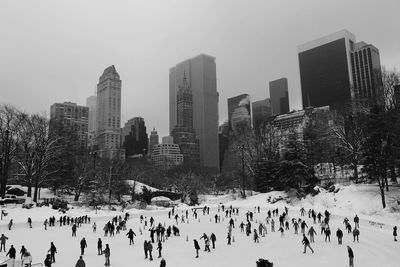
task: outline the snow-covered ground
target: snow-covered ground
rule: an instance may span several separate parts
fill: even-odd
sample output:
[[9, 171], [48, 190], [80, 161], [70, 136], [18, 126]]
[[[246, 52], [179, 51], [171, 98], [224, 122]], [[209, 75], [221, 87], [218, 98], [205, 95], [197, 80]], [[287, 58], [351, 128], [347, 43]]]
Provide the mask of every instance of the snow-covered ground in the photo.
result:
[[[313, 198], [309, 197], [297, 202], [292, 202], [291, 206], [284, 201], [269, 205], [266, 200], [270, 197], [287, 196], [282, 191], [255, 195], [243, 200], [239, 199], [233, 200], [230, 196], [207, 197], [211, 207], [210, 214], [203, 216], [202, 211], [198, 211], [199, 219], [195, 221], [190, 212], [189, 223], [179, 224], [181, 236], [171, 238], [163, 244], [163, 256], [167, 262], [167, 266], [213, 266], [217, 267], [234, 266], [244, 267], [255, 266], [255, 261], [260, 258], [265, 258], [273, 262], [276, 267], [311, 266], [325, 266], [329, 267], [348, 266], [346, 245], [351, 245], [355, 255], [355, 266], [392, 267], [399, 266], [400, 258], [400, 242], [393, 242], [392, 225], [400, 222], [396, 214], [387, 209], [383, 211], [375, 204], [381, 200], [371, 197], [377, 192], [376, 188], [349, 186], [335, 194], [324, 192]], [[155, 243], [153, 251], [154, 261], [144, 260], [143, 245], [144, 239], [149, 240], [149, 233], [139, 221], [140, 213], [148, 217], [153, 216], [156, 221], [167, 225], [173, 225], [175, 221], [167, 217], [167, 210], [158, 209], [145, 211], [132, 209], [127, 211], [132, 215], [127, 224], [128, 229], [132, 228], [137, 235], [134, 246], [130, 246], [124, 231], [114, 237], [103, 237], [102, 227], [112, 216], [124, 214], [120, 211], [101, 210], [95, 214], [93, 210], [76, 207], [68, 211], [66, 215], [77, 216], [88, 214], [98, 224], [97, 233], [93, 233], [91, 225], [87, 224], [78, 229], [76, 237], [71, 237], [71, 228], [66, 226], [61, 227], [57, 225], [45, 231], [43, 225], [44, 218], [53, 215], [58, 219], [60, 213], [47, 207], [35, 208], [28, 210], [17, 207], [9, 206], [4, 209], [9, 213], [0, 223], [0, 232], [8, 236], [7, 250], [12, 243], [18, 251], [23, 244], [31, 253], [34, 259], [34, 263], [43, 262], [51, 241], [56, 245], [58, 252], [54, 266], [73, 266], [80, 255], [79, 241], [85, 236], [89, 245], [83, 258], [88, 266], [104, 266], [104, 256], [97, 256], [97, 238], [103, 238], [103, 245], [110, 244], [111, 252], [111, 266], [119, 267], [132, 266], [160, 266]], [[245, 212], [249, 210], [254, 211], [253, 206], [262, 206], [261, 214], [256, 213], [252, 226], [258, 226], [259, 221], [265, 222], [266, 210], [279, 207], [281, 212], [284, 205], [290, 207], [289, 216], [299, 218], [299, 207], [312, 208], [322, 212], [327, 209], [334, 214], [331, 220], [332, 237], [330, 242], [324, 242], [318, 225], [314, 225], [318, 234], [312, 246], [316, 254], [302, 254], [301, 235], [294, 235], [294, 230], [287, 231], [282, 239], [279, 232], [272, 233], [268, 224], [268, 234], [260, 239], [260, 243], [254, 243], [252, 237], [240, 232], [238, 225], [241, 221], [245, 221]], [[221, 211], [221, 223], [215, 224], [213, 218], [217, 211], [216, 205], [220, 202], [240, 208], [239, 216], [234, 216], [236, 227], [233, 231], [234, 241], [230, 247], [226, 243], [227, 226], [228, 222]], [[356, 212], [362, 220], [360, 224], [360, 243], [353, 243], [352, 236], [345, 234], [343, 245], [338, 245], [334, 234], [339, 226], [344, 231], [343, 215], [349, 217], [351, 222]], [[203, 233], [211, 234], [213, 231], [217, 237], [216, 249], [209, 253], [200, 251], [200, 257], [196, 260], [193, 245], [193, 238], [197, 239], [203, 249], [203, 242], [199, 239]], [[12, 217], [16, 224], [10, 232], [7, 228], [7, 224]], [[369, 224], [370, 219], [384, 223], [384, 227]], [[26, 222], [28, 216], [35, 222], [31, 230]], [[312, 221], [304, 216], [309, 226], [313, 225]], [[184, 205], [179, 210], [180, 215], [186, 209]], [[5, 258], [5, 253], [1, 251], [0, 256]], [[139, 228], [143, 229], [143, 235], [140, 235]]]

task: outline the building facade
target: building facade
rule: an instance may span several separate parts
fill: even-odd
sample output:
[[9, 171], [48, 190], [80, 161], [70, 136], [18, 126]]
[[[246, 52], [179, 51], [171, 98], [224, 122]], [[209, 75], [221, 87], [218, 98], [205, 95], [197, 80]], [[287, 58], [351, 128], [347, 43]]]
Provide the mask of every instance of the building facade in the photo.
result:
[[352, 73], [353, 81], [354, 98], [366, 104], [372, 101], [383, 102], [383, 87], [381, 73], [381, 65], [380, 61], [379, 50], [374, 46], [370, 44], [366, 44], [365, 42], [359, 42], [354, 45], [354, 49], [352, 50], [350, 55], [351, 59], [351, 69]]
[[200, 163], [200, 154], [199, 141], [196, 135], [195, 129], [193, 127], [193, 98], [191, 90], [186, 77], [185, 72], [182, 83], [182, 84], [178, 86], [177, 98], [176, 102], [177, 108], [177, 124], [172, 131], [171, 134], [173, 137], [175, 144], [178, 144], [184, 157], [184, 161], [186, 164], [199, 165]]
[[100, 157], [112, 158], [116, 156], [123, 157], [124, 153], [121, 149], [120, 127], [121, 123], [121, 93], [122, 83], [120, 77], [113, 65], [104, 70], [103, 74], [100, 77], [97, 86], [97, 111], [96, 142], [96, 146]]
[[154, 167], [160, 170], [167, 170], [175, 166], [183, 164], [184, 157], [180, 150], [179, 145], [173, 143], [173, 137], [165, 138], [163, 136], [163, 140], [162, 144], [158, 144], [154, 145], [153, 150], [151, 156], [152, 162]]
[[148, 136], [146, 130], [145, 122], [143, 118], [139, 117], [135, 117], [127, 121], [122, 129], [121, 140], [123, 147], [125, 150], [125, 157], [128, 158], [135, 155], [144, 155], [147, 153], [148, 145]]
[[86, 108], [87, 106], [89, 110], [88, 129], [88, 147], [92, 149], [95, 143], [96, 130], [97, 120], [97, 96], [91, 96], [86, 99]]
[[271, 111], [273, 115], [275, 115], [284, 114], [289, 112], [289, 101], [288, 86], [288, 82], [287, 78], [282, 78], [272, 81], [269, 82], [270, 97], [271, 107]]
[[272, 116], [271, 105], [270, 99], [266, 99], [262, 100], [256, 101], [252, 103], [252, 111], [253, 127], [257, 129], [259, 126], [263, 124], [268, 117]]
[[298, 47], [298, 51], [302, 96], [303, 108], [310, 107], [320, 107], [329, 105], [334, 108], [342, 106], [348, 102], [368, 99], [369, 102], [378, 100], [377, 96], [382, 94], [379, 52], [374, 46], [365, 44], [364, 42], [356, 43], [355, 35], [345, 30], [343, 30], [302, 45]]
[[79, 141], [79, 146], [83, 148], [87, 148], [88, 138], [88, 130], [89, 112], [89, 108], [84, 106], [80, 106], [75, 103], [69, 102], [62, 103], [56, 103], [51, 106], [50, 111], [50, 117], [51, 121], [55, 122], [56, 121], [60, 123], [67, 128], [72, 128], [77, 134]]
[[193, 125], [196, 135], [199, 140], [200, 152], [200, 166], [219, 168], [218, 125], [219, 118], [218, 111], [218, 99], [215, 58], [207, 55], [201, 55], [184, 61], [171, 68], [169, 72], [169, 127], [171, 133], [177, 124], [177, 99], [178, 87], [182, 82], [185, 75], [193, 96]]
[[[243, 94], [233, 97], [227, 99], [228, 111], [228, 120], [229, 128], [231, 131], [234, 127], [232, 123], [232, 117], [236, 109], [241, 109], [240, 113], [241, 115], [239, 116], [244, 116], [247, 118], [245, 119], [251, 118], [251, 105], [250, 96], [247, 94]], [[236, 116], [238, 115], [238, 112], [236, 112]], [[238, 120], [237, 116], [235, 119]]]
[[159, 138], [158, 133], [155, 129], [154, 127], [153, 130], [151, 132], [149, 140], [149, 146], [148, 150], [151, 156], [152, 151], [154, 147], [154, 145], [155, 145], [159, 144]]

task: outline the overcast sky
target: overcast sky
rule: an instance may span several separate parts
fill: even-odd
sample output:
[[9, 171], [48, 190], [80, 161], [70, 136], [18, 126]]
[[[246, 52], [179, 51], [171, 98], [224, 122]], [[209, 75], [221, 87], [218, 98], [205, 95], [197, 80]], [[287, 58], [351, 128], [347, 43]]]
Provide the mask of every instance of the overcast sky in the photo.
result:
[[220, 123], [227, 118], [227, 98], [242, 93], [249, 93], [253, 101], [269, 97], [268, 81], [287, 76], [289, 83], [290, 109], [300, 109], [301, 105], [297, 50], [298, 45], [345, 28], [355, 34], [357, 40], [374, 44], [380, 51], [381, 62], [389, 68], [400, 67], [400, 0], [270, 0], [260, 1], [242, 0], [163, 0], [153, 1], [79, 0], [57, 1], [28, 0], [24, 1], [0, 0], [0, 103], [13, 104], [29, 112], [49, 111], [50, 105], [56, 102], [72, 101], [85, 106], [87, 96], [94, 94], [99, 77], [107, 66], [114, 64], [122, 79], [122, 123], [135, 116], [144, 117], [148, 129], [156, 127], [161, 135], [168, 135], [168, 82], [169, 68], [182, 61], [202, 53], [216, 57], [218, 90], [220, 95], [219, 103]]

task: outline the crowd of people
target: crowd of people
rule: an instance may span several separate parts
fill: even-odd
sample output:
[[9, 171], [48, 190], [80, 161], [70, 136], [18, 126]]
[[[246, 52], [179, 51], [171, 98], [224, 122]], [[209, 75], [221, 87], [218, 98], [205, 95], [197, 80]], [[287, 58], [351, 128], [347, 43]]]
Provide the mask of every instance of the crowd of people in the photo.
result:
[[[258, 206], [251, 210], [247, 210], [240, 224], [238, 233], [251, 237], [254, 243], [259, 243], [261, 238], [274, 233], [276, 229], [280, 234], [281, 238], [285, 238], [285, 233], [290, 233], [301, 236], [301, 243], [304, 255], [309, 249], [312, 254], [317, 253], [312, 246], [318, 233], [316, 227], [320, 226], [320, 234], [325, 242], [331, 242], [332, 229], [331, 222], [331, 215], [329, 211], [319, 212], [312, 209], [306, 210], [302, 207], [299, 214], [289, 214], [289, 210], [286, 206], [281, 210], [276, 208], [265, 211]], [[195, 222], [200, 220], [198, 211], [209, 218], [210, 222], [218, 224], [222, 222], [227, 224], [226, 242], [228, 246], [235, 242], [234, 237], [235, 222], [240, 220], [239, 209], [231, 206], [227, 207], [223, 204], [219, 204], [214, 213], [210, 217], [210, 207], [192, 208], [184, 210], [179, 210], [172, 208], [168, 210], [168, 218], [158, 215], [159, 223], [152, 217], [141, 215], [137, 224], [140, 235], [148, 236], [143, 242], [144, 258], [153, 262], [153, 248], [157, 249], [161, 267], [166, 266], [166, 261], [163, 257], [163, 248], [170, 238], [180, 236], [179, 223], [189, 223], [189, 219]], [[127, 230], [127, 223], [130, 218], [130, 214], [126, 213], [114, 217], [105, 224], [103, 228], [104, 234], [103, 238], [117, 236], [126, 231], [123, 235], [128, 238], [130, 246], [134, 246], [137, 235], [132, 229]], [[45, 231], [57, 225], [60, 227], [71, 226], [72, 238], [76, 237], [77, 230], [85, 224], [91, 224], [90, 216], [70, 217], [65, 215], [59, 217], [58, 222], [54, 216], [45, 219], [43, 223]], [[337, 245], [343, 245], [344, 231], [354, 238], [351, 240], [355, 243], [360, 241], [360, 219], [356, 214], [351, 222], [346, 216], [343, 221], [343, 231], [340, 225], [336, 230]], [[209, 253], [216, 249], [217, 235], [213, 232], [209, 234], [203, 233], [198, 239], [192, 239], [195, 251], [195, 258], [199, 258], [200, 240], [204, 241], [204, 252]], [[102, 239], [98, 236], [97, 245], [97, 255], [104, 255], [104, 266], [110, 266], [110, 260], [111, 252], [109, 243], [103, 247]], [[50, 267], [56, 262], [57, 249], [54, 243], [50, 241], [50, 247], [47, 251], [43, 266]], [[16, 259], [16, 248], [12, 245], [6, 250], [7, 235], [1, 234], [0, 239], [0, 252], [4, 251], [10, 259]], [[84, 254], [88, 245], [85, 236], [80, 241], [80, 254], [75, 267], [85, 267]], [[22, 245], [20, 255], [22, 266], [32, 266], [32, 254]], [[354, 266], [354, 253], [351, 247], [347, 246], [349, 266]], [[96, 221], [91, 226], [94, 235], [98, 235]], [[393, 232], [394, 241], [397, 242], [397, 227], [394, 225]], [[32, 219], [28, 217], [28, 225], [32, 229]], [[13, 222], [11, 219], [8, 227], [11, 232]], [[185, 241], [189, 241], [188, 234]]]

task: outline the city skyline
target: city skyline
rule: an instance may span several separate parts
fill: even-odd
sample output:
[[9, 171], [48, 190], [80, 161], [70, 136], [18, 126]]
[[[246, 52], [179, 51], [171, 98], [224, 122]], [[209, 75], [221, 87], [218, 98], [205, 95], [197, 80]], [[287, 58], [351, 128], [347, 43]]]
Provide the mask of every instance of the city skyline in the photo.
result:
[[[396, 1], [341, 1], [329, 2], [329, 9], [320, 1], [310, 1], [299, 3], [279, 1], [279, 3], [255, 2], [250, 5], [245, 1], [197, 1], [171, 1], [175, 4], [159, 2], [155, 3], [130, 2], [117, 5], [101, 1], [83, 3], [79, 2], [79, 11], [74, 7], [78, 2], [71, 1], [67, 3], [35, 2], [21, 4], [14, 1], [3, 1], [0, 6], [0, 24], [13, 27], [2, 27], [0, 31], [5, 41], [0, 44], [0, 51], [4, 51], [0, 65], [0, 88], [1, 102], [15, 105], [29, 112], [45, 112], [52, 103], [68, 101], [83, 105], [87, 97], [94, 94], [98, 75], [106, 66], [115, 65], [124, 81], [124, 90], [122, 94], [122, 123], [135, 116], [140, 116], [146, 119], [149, 128], [157, 127], [161, 137], [168, 134], [168, 118], [158, 115], [168, 113], [168, 69], [173, 64], [202, 53], [213, 55], [216, 59], [219, 99], [219, 124], [227, 119], [226, 99], [244, 92], [249, 93], [254, 101], [269, 98], [268, 81], [287, 76], [289, 83], [290, 110], [302, 108], [296, 46], [345, 28], [355, 34], [358, 40], [366, 40], [380, 50], [381, 63], [389, 68], [400, 67], [399, 36], [391, 34], [396, 28], [396, 12], [400, 4]], [[365, 17], [354, 18], [354, 12], [362, 2]], [[175, 28], [175, 16], [185, 19], [185, 24]], [[210, 19], [200, 20], [190, 14], [193, 9], [201, 16]], [[376, 14], [376, 9], [386, 9], [386, 13]], [[66, 72], [75, 79], [65, 79]], [[371, 16], [376, 18], [373, 23], [367, 19]], [[292, 16], [292, 20], [286, 21], [284, 16]], [[90, 13], [92, 21], [85, 19]], [[111, 16], [106, 20], [102, 17]], [[158, 112], [154, 112], [155, 105]]]

